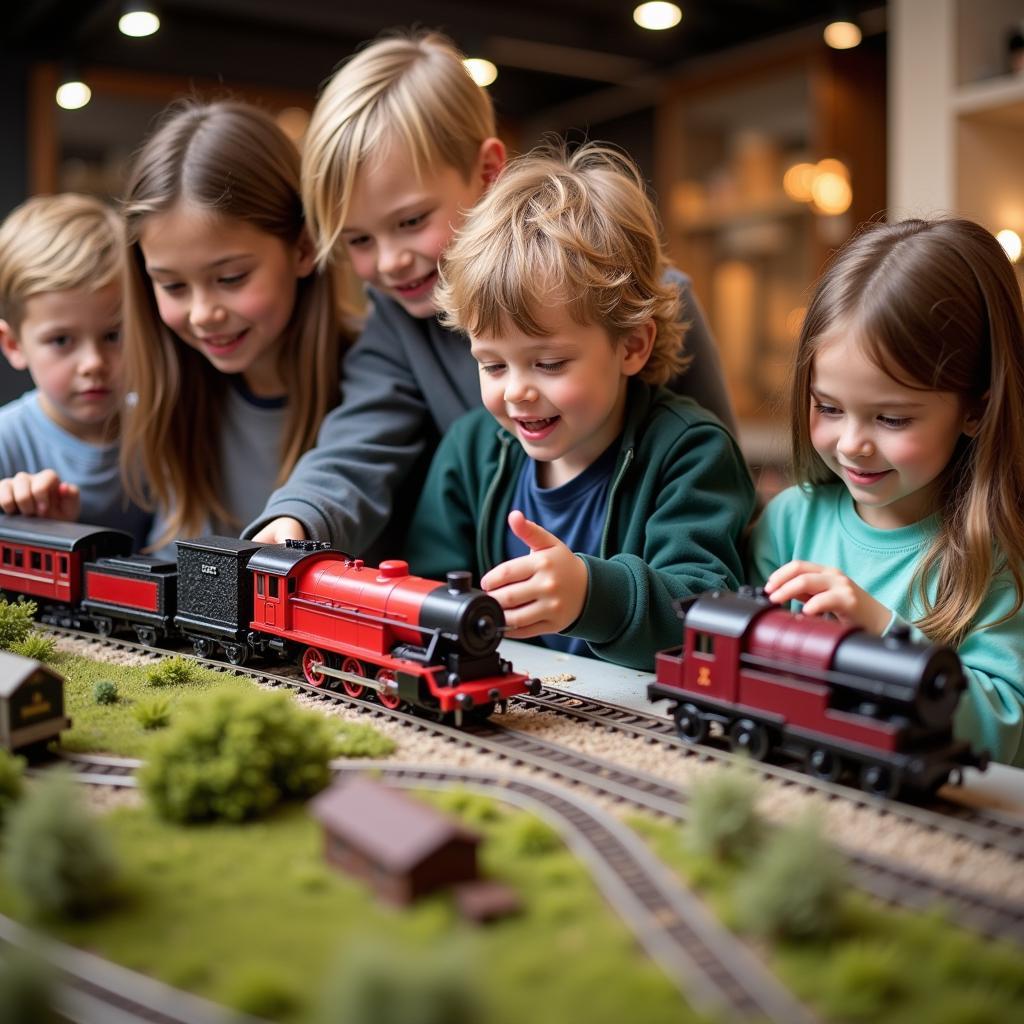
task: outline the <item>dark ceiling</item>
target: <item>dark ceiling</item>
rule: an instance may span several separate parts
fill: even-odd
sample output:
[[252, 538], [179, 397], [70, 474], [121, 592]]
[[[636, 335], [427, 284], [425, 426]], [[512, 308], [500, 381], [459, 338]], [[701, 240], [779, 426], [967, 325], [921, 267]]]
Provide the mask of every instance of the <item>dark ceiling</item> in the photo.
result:
[[6, 8], [0, 47], [29, 60], [74, 60], [81, 64], [161, 72], [239, 85], [254, 84], [314, 92], [340, 60], [384, 29], [417, 25], [446, 30], [468, 54], [491, 58], [501, 70], [491, 90], [500, 114], [507, 119], [537, 121], [542, 112], [616, 88], [627, 88], [700, 56], [790, 30], [822, 25], [840, 6], [884, 25], [881, 0], [843, 4], [828, 0], [679, 0], [684, 16], [681, 25], [664, 32], [647, 32], [632, 23], [633, 0], [517, 0], [511, 3], [446, 0], [204, 0], [156, 0], [162, 20], [162, 30], [148, 39], [128, 39], [116, 30], [121, 0], [16, 0]]

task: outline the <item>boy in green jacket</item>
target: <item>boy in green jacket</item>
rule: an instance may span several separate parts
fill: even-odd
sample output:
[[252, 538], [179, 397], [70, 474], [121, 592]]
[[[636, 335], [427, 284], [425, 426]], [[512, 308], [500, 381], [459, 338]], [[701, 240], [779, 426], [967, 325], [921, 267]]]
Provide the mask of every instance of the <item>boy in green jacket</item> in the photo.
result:
[[538, 638], [550, 647], [651, 670], [656, 651], [679, 643], [679, 624], [671, 602], [711, 588], [735, 588], [742, 578], [740, 539], [754, 508], [754, 489], [737, 444], [712, 413], [660, 387], [682, 368], [677, 290], [667, 283], [657, 219], [635, 165], [619, 152], [590, 143], [570, 155], [548, 147], [513, 161], [468, 218], [446, 255], [436, 300], [445, 325], [466, 331], [479, 367], [484, 409], [467, 414], [447, 432], [436, 455], [410, 529], [406, 550], [413, 571], [429, 577], [466, 567], [503, 606], [510, 638]]

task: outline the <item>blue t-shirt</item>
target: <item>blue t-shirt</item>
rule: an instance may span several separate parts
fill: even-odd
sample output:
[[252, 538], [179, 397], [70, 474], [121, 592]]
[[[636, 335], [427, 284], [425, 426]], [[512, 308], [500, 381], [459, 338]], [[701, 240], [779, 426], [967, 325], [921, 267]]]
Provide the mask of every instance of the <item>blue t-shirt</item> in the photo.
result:
[[[618, 438], [597, 460], [575, 478], [557, 487], [543, 489], [537, 481], [537, 462], [528, 458], [522, 469], [513, 492], [511, 508], [522, 512], [526, 518], [538, 524], [558, 538], [574, 553], [598, 555], [608, 502], [609, 490], [620, 446]], [[537, 638], [544, 646], [569, 653], [589, 656], [589, 648], [584, 640], [557, 634], [547, 634]], [[509, 560], [529, 553], [529, 548], [508, 529], [504, 551]]]

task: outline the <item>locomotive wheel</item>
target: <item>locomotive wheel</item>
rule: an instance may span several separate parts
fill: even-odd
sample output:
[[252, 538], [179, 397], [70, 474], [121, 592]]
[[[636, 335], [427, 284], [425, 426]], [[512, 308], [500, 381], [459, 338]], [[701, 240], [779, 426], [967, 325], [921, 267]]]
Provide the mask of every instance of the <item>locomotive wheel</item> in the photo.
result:
[[97, 633], [102, 637], [109, 637], [113, 632], [114, 626], [112, 618], [104, 616], [95, 616], [93, 620]]
[[205, 658], [210, 658], [212, 654], [212, 644], [210, 640], [206, 638], [194, 638], [192, 642], [193, 650], [194, 654], [198, 657]]
[[767, 729], [762, 725], [749, 719], [739, 719], [730, 726], [729, 733], [730, 748], [736, 753], [745, 753], [755, 760], [764, 760], [768, 753], [770, 745]]
[[147, 626], [136, 625], [135, 630], [139, 642], [149, 646], [155, 646], [157, 642], [157, 632], [155, 628]]
[[709, 729], [709, 722], [705, 715], [692, 703], [684, 703], [676, 706], [673, 715], [677, 733], [681, 739], [688, 743], [697, 744], [706, 741]]
[[305, 678], [312, 686], [322, 686], [327, 679], [320, 670], [326, 660], [324, 654], [319, 650], [313, 647], [307, 647], [302, 657], [301, 666]]
[[[346, 658], [342, 664], [341, 671], [354, 675], [365, 676], [365, 670], [358, 660], [351, 658]], [[342, 689], [347, 695], [358, 698], [363, 696], [365, 692], [365, 686], [342, 679]]]
[[[377, 691], [377, 696], [381, 704], [385, 707], [392, 710], [397, 710], [402, 704], [402, 700], [397, 694], [392, 696], [382, 691]], [[382, 669], [376, 674], [376, 679], [381, 682], [394, 681], [396, 677], [392, 670]]]
[[823, 748], [815, 748], [809, 752], [806, 761], [806, 767], [809, 774], [818, 779], [828, 782], [834, 782], [839, 778], [842, 768], [841, 760], [832, 752]]
[[860, 769], [859, 778], [860, 788], [870, 795], [886, 799], [891, 799], [895, 797], [899, 788], [898, 780], [889, 769], [881, 765], [864, 764]]
[[224, 645], [224, 651], [226, 659], [230, 664], [238, 666], [244, 665], [248, 660], [250, 652], [248, 645], [244, 644], [230, 644]]

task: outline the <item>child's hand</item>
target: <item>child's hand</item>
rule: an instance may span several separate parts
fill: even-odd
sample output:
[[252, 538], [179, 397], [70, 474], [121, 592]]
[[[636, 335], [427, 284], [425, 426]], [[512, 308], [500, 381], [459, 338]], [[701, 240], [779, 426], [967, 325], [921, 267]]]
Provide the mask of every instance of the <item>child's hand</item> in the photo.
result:
[[774, 571], [765, 583], [765, 590], [775, 604], [784, 604], [793, 600], [803, 602], [803, 613], [810, 615], [822, 615], [832, 613], [841, 622], [858, 626], [876, 635], [882, 635], [892, 618], [892, 612], [837, 569], [802, 561], [792, 561]]
[[519, 639], [560, 632], [579, 617], [585, 601], [589, 579], [586, 564], [558, 539], [518, 511], [512, 511], [508, 520], [512, 532], [530, 548], [530, 553], [498, 565], [482, 578], [480, 587], [494, 596], [505, 611], [508, 638]]
[[67, 521], [76, 521], [80, 511], [80, 492], [77, 485], [61, 481], [54, 470], [47, 469], [34, 474], [19, 472], [13, 477], [0, 480], [0, 508], [4, 513], [44, 517]]
[[299, 521], [290, 517], [281, 517], [272, 521], [260, 530], [252, 539], [255, 543], [268, 544], [283, 543], [288, 539], [303, 540], [307, 538], [305, 529]]

